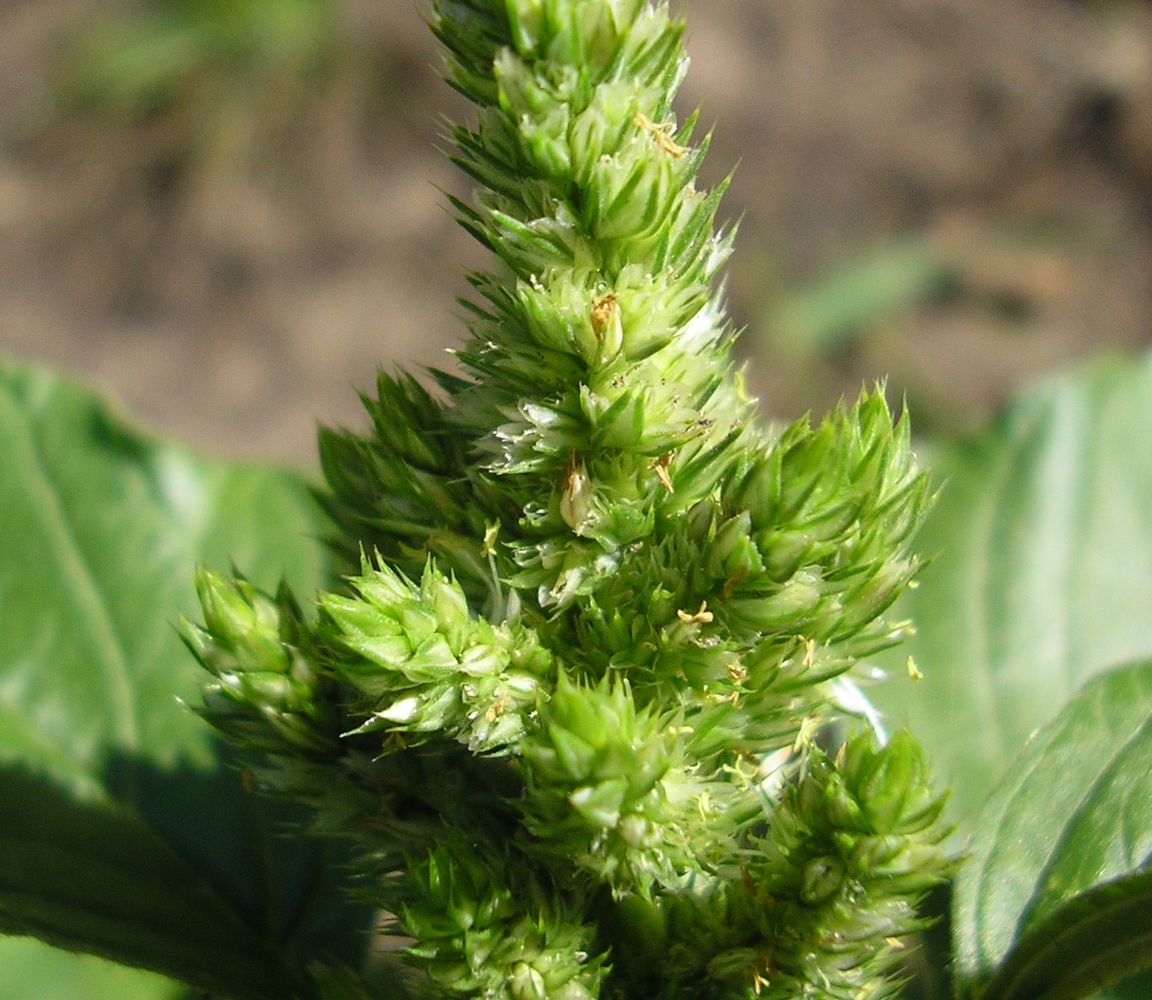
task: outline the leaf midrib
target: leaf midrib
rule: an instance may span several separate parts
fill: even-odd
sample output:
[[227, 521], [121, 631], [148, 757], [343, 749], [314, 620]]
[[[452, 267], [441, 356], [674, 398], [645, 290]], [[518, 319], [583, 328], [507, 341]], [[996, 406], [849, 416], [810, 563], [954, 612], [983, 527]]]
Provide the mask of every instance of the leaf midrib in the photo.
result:
[[133, 751], [139, 748], [139, 729], [137, 723], [137, 707], [123, 642], [117, 630], [114, 619], [101, 592], [89, 558], [67, 516], [59, 489], [51, 475], [43, 447], [27, 421], [21, 421], [29, 459], [21, 482], [32, 500], [31, 504], [53, 543], [53, 549], [73, 586], [73, 595], [88, 623], [100, 666], [108, 682], [107, 689], [112, 702], [115, 734], [121, 750]]

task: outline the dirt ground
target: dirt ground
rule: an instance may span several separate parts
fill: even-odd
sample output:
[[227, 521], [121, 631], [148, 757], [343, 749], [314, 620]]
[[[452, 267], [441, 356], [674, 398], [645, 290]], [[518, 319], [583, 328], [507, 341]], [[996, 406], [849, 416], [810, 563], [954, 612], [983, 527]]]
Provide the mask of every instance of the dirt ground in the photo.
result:
[[[729, 296], [755, 388], [771, 414], [818, 410], [866, 380], [886, 375], [929, 428], [971, 426], [1023, 380], [1101, 349], [1135, 350], [1152, 336], [1152, 5], [1134, 0], [695, 0], [685, 9], [693, 64], [680, 106], [716, 124], [706, 180], [716, 182], [739, 162], [724, 214], [742, 219]], [[111, 393], [150, 425], [219, 453], [311, 461], [315, 421], [357, 423], [356, 388], [370, 385], [376, 366], [441, 364], [458, 336], [462, 272], [485, 262], [444, 208], [444, 191], [466, 192], [441, 151], [439, 115], [465, 115], [461, 100], [437, 79], [437, 57], [415, 1], [347, 0], [341, 6], [339, 58], [319, 77], [205, 99], [195, 88], [175, 104], [143, 116], [75, 105], [61, 95], [79, 37], [131, 5], [107, 0], [0, 0], [0, 351], [62, 367]], [[824, 309], [848, 308], [849, 316], [815, 344], [797, 335], [797, 305], [811, 289], [825, 289]], [[870, 272], [888, 275], [897, 288], [885, 301], [847, 308]]]

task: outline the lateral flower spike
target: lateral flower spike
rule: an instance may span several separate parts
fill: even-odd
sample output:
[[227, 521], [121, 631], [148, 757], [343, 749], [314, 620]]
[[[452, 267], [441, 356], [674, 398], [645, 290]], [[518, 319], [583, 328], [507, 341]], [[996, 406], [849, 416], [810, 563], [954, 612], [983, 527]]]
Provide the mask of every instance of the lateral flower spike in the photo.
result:
[[951, 828], [940, 821], [945, 799], [929, 789], [919, 745], [903, 730], [881, 749], [867, 731], [849, 738], [835, 762], [814, 749], [803, 775], [786, 793], [774, 817], [775, 830], [747, 866], [741, 890], [761, 927], [761, 946], [736, 950], [726, 958], [736, 968], [736, 957], [761, 960], [764, 971], [759, 995], [777, 1000], [806, 996], [886, 996], [896, 993], [896, 982], [888, 977], [904, 955], [904, 939], [925, 925], [916, 912], [916, 903], [928, 890], [954, 874], [956, 862], [941, 845]]
[[241, 578], [231, 579], [202, 568], [195, 581], [206, 623], [202, 627], [186, 621], [181, 624], [181, 637], [203, 667], [216, 679], [205, 688], [201, 714], [227, 737], [241, 745], [279, 755], [330, 754], [338, 750], [338, 714], [332, 705], [327, 682], [318, 672], [298, 604], [285, 586], [274, 598]]
[[412, 860], [401, 906], [403, 926], [420, 942], [410, 951], [443, 993], [514, 1000], [591, 1000], [599, 996], [605, 956], [595, 954], [594, 928], [579, 924], [579, 915], [532, 882], [526, 880], [498, 854], [482, 857], [471, 845], [448, 838], [423, 858]]
[[700, 807], [708, 785], [686, 770], [682, 746], [684, 733], [668, 719], [637, 709], [628, 685], [607, 678], [595, 686], [582, 687], [562, 676], [543, 712], [539, 728], [522, 742], [526, 786], [523, 807], [525, 828], [532, 834], [527, 848], [560, 864], [572, 862], [611, 888], [618, 899], [632, 892], [648, 898], [657, 886], [674, 885], [682, 874], [706, 860], [692, 853], [714, 851], [716, 839], [725, 833], [721, 799], [705, 812]]
[[[471, 122], [450, 128], [454, 162], [475, 182], [472, 198], [452, 201], [462, 226], [493, 254], [487, 270], [473, 275], [458, 366], [425, 382], [404, 373], [378, 375], [366, 431], [322, 430], [319, 444], [336, 570], [345, 576], [304, 611], [286, 590], [270, 596], [241, 579], [204, 572], [198, 581], [205, 625], [185, 625], [184, 639], [210, 674], [202, 714], [254, 755], [252, 771], [263, 788], [307, 804], [317, 831], [351, 840], [361, 889], [405, 938], [411, 995], [537, 1000], [886, 996], [898, 988], [903, 939], [919, 929], [914, 903], [950, 870], [937, 796], [913, 737], [901, 732], [884, 748], [859, 735], [828, 753], [857, 661], [899, 641], [910, 626], [885, 617], [919, 566], [909, 543], [933, 498], [911, 451], [907, 416], [894, 418], [878, 386], [820, 420], [764, 426], [733, 362], [719, 280], [733, 237], [715, 224], [723, 188], [697, 186], [708, 139], [672, 108], [687, 65], [680, 23], [661, 0], [433, 0], [432, 27], [444, 49], [448, 82], [474, 103]], [[344, 967], [315, 973], [327, 996], [375, 996], [371, 978]]]
[[534, 714], [541, 685], [551, 685], [554, 671], [552, 657], [529, 629], [517, 624], [496, 625], [471, 617], [463, 589], [429, 562], [418, 585], [385, 566], [363, 565], [362, 574], [349, 580], [352, 595], [330, 594], [322, 596], [320, 634], [325, 641], [327, 671], [358, 697], [351, 707], [354, 715], [366, 718], [354, 731], [361, 734], [379, 730], [408, 737], [397, 745], [412, 745], [437, 735], [458, 740], [477, 753], [507, 752], [525, 732], [528, 716]]

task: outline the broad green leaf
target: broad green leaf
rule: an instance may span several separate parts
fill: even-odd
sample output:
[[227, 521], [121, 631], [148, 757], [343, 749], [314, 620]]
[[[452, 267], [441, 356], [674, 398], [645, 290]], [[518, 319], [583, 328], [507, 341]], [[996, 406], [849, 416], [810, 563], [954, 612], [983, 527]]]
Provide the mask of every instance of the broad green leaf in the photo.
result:
[[901, 679], [877, 688], [875, 698], [897, 724], [906, 722], [921, 739], [942, 781], [952, 783], [954, 815], [969, 823], [1007, 766], [1013, 763], [1029, 735], [1056, 714], [1086, 679], [1113, 665], [1152, 654], [1152, 449], [1147, 440], [1152, 421], [1152, 357], [1138, 361], [1101, 364], [1055, 381], [1021, 398], [990, 431], [958, 445], [941, 447], [933, 458], [943, 493], [918, 540], [918, 549], [933, 559], [900, 610], [914, 620], [918, 632], [899, 655], [913, 654], [924, 680]]
[[163, 976], [114, 964], [90, 955], [66, 953], [30, 938], [0, 937], [0, 994], [7, 1000], [193, 1000], [184, 988]]
[[0, 931], [37, 936], [73, 948], [163, 971], [206, 989], [242, 996], [265, 996], [297, 978], [303, 963], [328, 953], [350, 958], [356, 916], [343, 901], [326, 847], [281, 835], [289, 817], [246, 792], [235, 769], [204, 723], [180, 702], [197, 703], [202, 676], [173, 629], [181, 614], [195, 615], [193, 569], [198, 562], [225, 567], [232, 561], [263, 587], [285, 575], [305, 591], [321, 583], [325, 559], [316, 538], [324, 527], [302, 480], [281, 471], [213, 462], [134, 432], [89, 394], [45, 372], [0, 362], [0, 805]]
[[990, 1000], [1030, 1000], [1088, 996], [1152, 965], [1152, 720], [1152, 660], [1096, 677], [1013, 761], [1004, 780], [979, 817], [969, 859], [956, 884], [954, 917], [955, 971], [961, 986]]

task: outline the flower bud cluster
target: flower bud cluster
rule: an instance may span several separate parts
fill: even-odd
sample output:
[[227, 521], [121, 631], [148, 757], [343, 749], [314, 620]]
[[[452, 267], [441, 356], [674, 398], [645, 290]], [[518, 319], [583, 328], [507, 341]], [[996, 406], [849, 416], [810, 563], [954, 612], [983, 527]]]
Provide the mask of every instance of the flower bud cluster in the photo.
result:
[[541, 692], [550, 688], [554, 671], [552, 655], [539, 644], [531, 630], [514, 624], [495, 625], [471, 616], [464, 590], [429, 563], [417, 585], [383, 564], [375, 568], [365, 562], [360, 576], [350, 580], [352, 595], [328, 594], [320, 599], [326, 669], [359, 698], [348, 710], [351, 715], [367, 718], [353, 731], [360, 734], [383, 730], [418, 742], [432, 735], [444, 735], [466, 744], [473, 753], [504, 753], [523, 735]]
[[724, 504], [733, 513], [717, 530], [716, 542], [706, 556], [709, 573], [720, 582], [725, 614], [733, 629], [761, 635], [800, 634], [819, 643], [851, 641], [854, 654], [860, 655], [885, 642], [887, 629], [871, 627], [913, 576], [917, 563], [906, 551], [907, 541], [924, 514], [929, 499], [927, 478], [917, 467], [909, 445], [909, 429], [906, 416], [894, 425], [882, 393], [864, 393], [851, 409], [840, 407], [814, 431], [805, 420], [791, 426], [767, 453], [751, 462], [747, 471], [724, 490]]
[[630, 891], [648, 895], [655, 884], [673, 884], [678, 874], [696, 862], [692, 832], [701, 819], [696, 786], [684, 769], [682, 735], [671, 721], [648, 711], [638, 711], [627, 683], [608, 679], [594, 685], [577, 684], [562, 674], [551, 698], [542, 710], [539, 728], [522, 743], [525, 794], [522, 807], [530, 837], [528, 850], [557, 859], [569, 859], [600, 882], [607, 883], [618, 896]]
[[329, 541], [350, 571], [360, 566], [362, 551], [376, 551], [390, 564], [414, 579], [422, 573], [429, 556], [455, 575], [473, 599], [484, 599], [490, 588], [490, 572], [483, 552], [484, 508], [497, 504], [477, 503], [477, 492], [484, 493], [483, 484], [464, 484], [458, 472], [466, 462], [464, 443], [448, 429], [443, 405], [411, 375], [394, 376], [379, 372], [376, 397], [362, 397], [373, 424], [370, 438], [343, 429], [321, 428], [319, 442], [321, 464], [328, 488], [321, 498], [339, 529]]
[[854, 406], [840, 408], [817, 428], [799, 421], [770, 443], [743, 449], [742, 461], [716, 491], [664, 528], [660, 544], [635, 553], [584, 602], [577, 640], [600, 671], [628, 667], [639, 695], [659, 701], [674, 694], [691, 729], [690, 752], [706, 761], [718, 753], [768, 753], [790, 744], [825, 699], [823, 683], [851, 668], [858, 658], [899, 640], [902, 627], [885, 622], [883, 612], [916, 571], [916, 559], [907, 552], [908, 539], [928, 503], [926, 476], [915, 467], [904, 419], [894, 425], [882, 395], [866, 392]]
[[314, 829], [341, 835], [352, 821], [381, 809], [380, 788], [369, 788], [359, 773], [368, 761], [342, 735], [348, 727], [339, 687], [325, 674], [315, 636], [288, 588], [282, 585], [276, 595], [267, 594], [241, 577], [230, 578], [202, 568], [195, 579], [205, 623], [201, 626], [184, 620], [180, 629], [184, 642], [213, 679], [204, 688], [198, 712], [230, 742], [254, 754], [245, 773], [266, 789], [310, 808], [314, 813]]
[[196, 584], [204, 619], [203, 627], [184, 621], [180, 629], [183, 640], [203, 667], [215, 677], [205, 688], [202, 715], [231, 739], [246, 746], [272, 754], [329, 755], [339, 748], [340, 715], [331, 702], [328, 682], [318, 673], [309, 635], [298, 606], [285, 586], [273, 598], [240, 577], [230, 578], [202, 568], [197, 575]]
[[600, 995], [600, 982], [605, 972], [603, 955], [594, 955], [594, 929], [580, 924], [580, 916], [516, 872], [513, 860], [488, 861], [478, 858], [467, 845], [450, 838], [410, 865], [398, 908], [405, 931], [419, 940], [411, 952], [442, 992], [498, 1000], [593, 1000]]
[[950, 830], [940, 819], [945, 799], [931, 791], [919, 745], [905, 730], [878, 749], [870, 732], [849, 738], [834, 761], [813, 748], [801, 777], [787, 792], [771, 818], [772, 828], [746, 866], [743, 882], [759, 915], [761, 942], [726, 956], [733, 970], [744, 960], [746, 974], [760, 977], [759, 995], [776, 1000], [806, 996], [856, 997], [889, 995], [896, 990], [890, 974], [902, 955], [901, 939], [922, 927], [915, 905], [925, 892], [952, 875], [956, 862], [941, 845]]
[[[652, 538], [660, 514], [685, 509], [699, 494], [677, 491], [681, 471], [748, 421], [751, 402], [733, 391], [722, 360], [729, 331], [711, 285], [730, 248], [729, 238], [712, 233], [721, 190], [698, 192], [693, 185], [705, 148], [690, 148], [693, 121], [676, 127], [669, 108], [685, 66], [680, 43], [682, 26], [670, 19], [664, 4], [525, 2], [507, 3], [505, 20], [481, 3], [446, 7], [436, 26], [450, 56], [449, 77], [481, 106], [477, 124], [455, 129], [459, 164], [482, 185], [473, 207], [457, 203], [465, 227], [500, 257], [505, 269], [473, 279], [484, 305], [475, 307], [470, 341], [456, 356], [481, 379], [454, 393], [453, 421], [474, 443], [489, 483], [517, 505], [520, 530], [508, 534], [514, 587], [536, 590], [538, 603], [564, 608], [615, 572], [628, 548]], [[477, 85], [478, 57], [489, 74], [489, 85]], [[721, 363], [702, 366], [697, 359], [710, 352]]]

